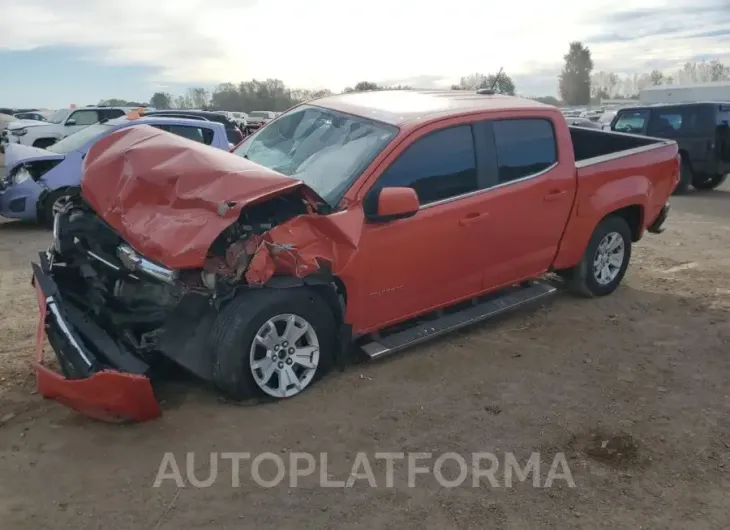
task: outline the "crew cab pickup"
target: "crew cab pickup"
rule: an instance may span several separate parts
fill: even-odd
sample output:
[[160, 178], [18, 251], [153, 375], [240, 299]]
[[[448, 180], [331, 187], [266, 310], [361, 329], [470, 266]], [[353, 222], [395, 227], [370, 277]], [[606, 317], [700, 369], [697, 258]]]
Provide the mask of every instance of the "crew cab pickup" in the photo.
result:
[[[483, 93], [382, 91], [334, 95], [294, 107], [240, 144], [231, 154], [140, 126], [115, 132], [99, 140], [86, 156], [81, 194], [56, 215], [53, 246], [32, 267], [41, 313], [37, 340], [39, 392], [90, 416], [103, 419], [147, 420], [161, 414], [152, 384], [171, 360], [233, 399], [293, 397], [308, 388], [334, 365], [345, 367], [349, 354], [378, 358], [455, 329], [557, 293], [564, 286], [585, 297], [603, 296], [615, 291], [627, 271], [632, 247], [647, 232], [661, 232], [679, 173], [678, 148], [674, 141], [568, 126], [559, 109], [529, 100]], [[60, 374], [43, 361], [43, 333], [56, 353]]]

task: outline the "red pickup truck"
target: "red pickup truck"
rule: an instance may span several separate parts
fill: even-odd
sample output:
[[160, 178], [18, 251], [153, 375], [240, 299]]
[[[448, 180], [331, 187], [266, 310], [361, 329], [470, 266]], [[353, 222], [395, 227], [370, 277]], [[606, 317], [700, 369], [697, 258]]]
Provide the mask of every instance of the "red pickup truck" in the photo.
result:
[[[331, 96], [294, 107], [228, 154], [143, 125], [114, 133], [100, 140], [86, 156], [81, 195], [55, 217], [53, 246], [32, 266], [41, 314], [37, 338], [39, 392], [90, 416], [103, 419], [147, 420], [161, 414], [152, 384], [172, 360], [234, 400], [252, 397], [285, 398], [300, 394], [334, 365], [343, 366], [350, 354], [376, 358], [552, 294], [563, 285], [582, 296], [605, 296], [616, 289], [626, 272], [633, 246], [647, 231], [660, 233], [679, 174], [678, 148], [673, 141], [568, 126], [560, 110], [527, 99], [462, 92], [377, 91]], [[55, 351], [59, 373], [42, 360], [44, 333]], [[543, 277], [554, 271], [556, 280]]]

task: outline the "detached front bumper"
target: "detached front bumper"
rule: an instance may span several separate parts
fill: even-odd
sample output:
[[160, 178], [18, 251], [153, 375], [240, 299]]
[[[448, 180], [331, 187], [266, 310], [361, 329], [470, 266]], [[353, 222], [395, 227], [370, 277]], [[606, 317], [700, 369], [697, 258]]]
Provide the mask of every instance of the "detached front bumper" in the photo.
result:
[[653, 222], [647, 229], [647, 231], [654, 234], [658, 234], [662, 233], [665, 229], [663, 226], [668, 216], [670, 209], [670, 204], [666, 203], [663, 207], [659, 214]]
[[[33, 262], [33, 284], [36, 290], [40, 314], [36, 337], [36, 361], [37, 385], [39, 393], [91, 418], [114, 422], [151, 420], [160, 416], [161, 411], [148, 376], [149, 366], [118, 343], [82, 311], [71, 303], [65, 303], [54, 280], [49, 259], [45, 253], [40, 253], [40, 264]], [[57, 373], [44, 365], [43, 353], [44, 334], [55, 352], [61, 373]]]

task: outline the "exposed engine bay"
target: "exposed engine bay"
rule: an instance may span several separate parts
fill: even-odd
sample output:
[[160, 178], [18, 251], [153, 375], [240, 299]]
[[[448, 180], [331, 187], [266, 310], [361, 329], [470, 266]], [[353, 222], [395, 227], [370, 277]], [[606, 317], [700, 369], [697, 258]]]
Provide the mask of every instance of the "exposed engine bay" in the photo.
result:
[[[78, 196], [57, 216], [54, 226], [54, 242], [49, 254], [55, 280], [62, 288], [64, 299], [87, 314], [118, 341], [148, 363], [154, 360], [156, 351], [165, 350], [166, 356], [176, 358], [184, 355], [186, 350], [202, 344], [195, 344], [196, 338], [185, 337], [193, 322], [205, 321], [208, 312], [211, 322], [220, 305], [236, 295], [237, 290], [249, 288], [244, 275], [255, 254], [264, 246], [271, 246], [261, 237], [269, 230], [299, 215], [308, 213], [307, 204], [297, 191], [250, 206], [243, 210], [238, 220], [224, 231], [212, 244], [204, 268], [192, 270], [171, 270], [140, 255], [129, 245]], [[201, 367], [190, 366], [181, 359], [176, 359], [202, 376]], [[203, 330], [196, 339], [202, 340]]]

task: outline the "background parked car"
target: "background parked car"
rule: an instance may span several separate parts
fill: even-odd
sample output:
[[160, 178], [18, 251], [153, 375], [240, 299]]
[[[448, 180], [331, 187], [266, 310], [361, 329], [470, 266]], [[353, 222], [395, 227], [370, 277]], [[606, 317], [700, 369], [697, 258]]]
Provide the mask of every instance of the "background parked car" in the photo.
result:
[[270, 121], [276, 118], [276, 113], [271, 111], [253, 111], [249, 113], [248, 126], [253, 131], [257, 130]]
[[616, 131], [669, 139], [678, 142], [681, 159], [680, 181], [674, 193], [686, 193], [691, 186], [697, 189], [714, 189], [724, 182], [730, 170], [730, 103], [718, 102], [697, 102], [694, 103], [638, 106], [619, 110], [611, 123], [611, 129]]
[[124, 116], [130, 110], [134, 110], [130, 107], [82, 107], [57, 110], [47, 121], [23, 120], [8, 125], [6, 140], [11, 143], [16, 143], [41, 148], [46, 148], [59, 140], [95, 123]]
[[601, 125], [590, 119], [581, 117], [579, 118], [566, 117], [566, 120], [569, 126], [573, 126], [580, 127], [596, 129], [602, 129]]
[[31, 112], [22, 112], [14, 114], [14, 117], [20, 120], [32, 120], [46, 122], [48, 121], [47, 117], [38, 111]]
[[5, 156], [6, 176], [0, 183], [0, 216], [51, 223], [53, 217], [75, 192], [74, 188], [80, 184], [83, 159], [91, 146], [103, 136], [120, 129], [136, 125], [148, 125], [228, 152], [229, 144], [225, 128], [221, 123], [211, 121], [162, 116], [164, 117], [119, 118], [91, 125], [44, 149], [17, 144], [8, 144]]
[[175, 109], [173, 110], [155, 110], [143, 113], [146, 116], [159, 116], [176, 117], [203, 120], [217, 122], [224, 125], [229, 143], [236, 146], [243, 138], [243, 134], [236, 124], [227, 117], [226, 115], [211, 111], [206, 111], [195, 109]]

